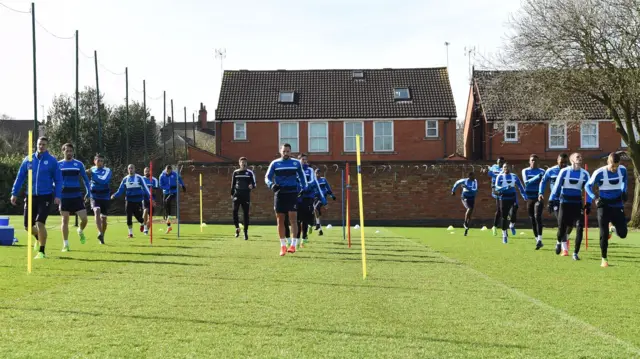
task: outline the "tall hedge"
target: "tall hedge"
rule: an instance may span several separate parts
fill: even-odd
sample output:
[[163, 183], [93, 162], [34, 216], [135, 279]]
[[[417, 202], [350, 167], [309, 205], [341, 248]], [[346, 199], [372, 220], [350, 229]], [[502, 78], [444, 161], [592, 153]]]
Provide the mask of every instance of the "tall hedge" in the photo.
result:
[[[0, 193], [0, 214], [21, 214], [23, 210], [21, 198], [17, 206], [12, 206], [10, 202], [11, 193], [10, 193], [20, 165], [24, 157], [16, 155], [2, 155], [0, 158], [0, 189], [3, 189]], [[26, 184], [22, 188], [26, 189]], [[20, 194], [24, 194], [24, 189]]]

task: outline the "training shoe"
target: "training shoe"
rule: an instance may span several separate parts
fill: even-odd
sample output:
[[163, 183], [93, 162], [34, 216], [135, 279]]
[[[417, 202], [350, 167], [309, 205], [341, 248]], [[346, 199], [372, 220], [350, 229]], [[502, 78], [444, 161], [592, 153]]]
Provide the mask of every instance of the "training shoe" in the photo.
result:
[[536, 249], [537, 250], [541, 249], [544, 245], [542, 241], [537, 241], [536, 246], [535, 250]]
[[143, 232], [145, 234], [143, 235], [148, 235], [149, 233], [149, 231], [147, 230]]
[[79, 229], [78, 228], [77, 232], [80, 238], [80, 242], [81, 244], [85, 244], [86, 240], [85, 234]]
[[172, 231], [172, 227], [170, 225], [167, 229], [166, 233], [168, 234]]
[[101, 244], [105, 244], [104, 240], [104, 236], [105, 235], [101, 234], [99, 236], [98, 234], [98, 239], [100, 243]]
[[494, 227], [493, 226], [492, 231], [493, 236], [497, 236], [497, 229], [498, 228]]
[[318, 233], [319, 236], [323, 236], [323, 232], [321, 228]]
[[316, 224], [315, 227], [316, 230], [320, 230], [321, 228], [320, 224]]
[[576, 261], [580, 260], [580, 259], [577, 253], [574, 253], [572, 257], [573, 260]]
[[601, 267], [603, 267], [604, 268], [609, 266], [608, 261], [608, 260], [603, 258], [601, 263]]
[[65, 247], [64, 245], [61, 251], [62, 252], [69, 252], [70, 250], [70, 248], [67, 244]]
[[285, 255], [287, 252], [287, 247], [285, 246], [281, 246], [280, 256], [285, 256]]
[[502, 240], [503, 244], [507, 244], [508, 242], [508, 237], [503, 237], [503, 242]]
[[467, 236], [468, 234], [469, 228], [465, 228], [464, 236]]
[[133, 234], [129, 234], [128, 237], [129, 238], [134, 238]]
[[308, 238], [303, 238], [302, 240], [302, 244], [307, 244], [308, 242]]
[[562, 250], [561, 243], [557, 243], [555, 248], [555, 252], [557, 256], [558, 255], [560, 254]]
[[608, 240], [610, 240], [611, 239], [613, 234], [615, 230], [616, 229], [612, 226], [610, 226], [609, 229]]
[[35, 259], [46, 259], [46, 255], [44, 253], [40, 252], [38, 252], [34, 258]]
[[567, 250], [563, 250], [561, 254], [561, 256], [569, 256], [569, 254]]
[[240, 228], [236, 228], [235, 233], [235, 238], [238, 238], [240, 234]]
[[313, 231], [313, 226], [309, 226], [308, 229], [308, 234], [311, 234]]
[[513, 236], [516, 236], [516, 232], [517, 234], [515, 226], [513, 226], [509, 229], [511, 229], [511, 232]]
[[248, 240], [248, 233], [246, 230], [244, 233], [244, 239], [245, 241]]
[[142, 232], [144, 231], [144, 225], [141, 224], [139, 228], [139, 231]]
[[295, 253], [296, 251], [296, 250], [295, 246], [291, 245], [288, 249], [287, 252], [291, 253]]

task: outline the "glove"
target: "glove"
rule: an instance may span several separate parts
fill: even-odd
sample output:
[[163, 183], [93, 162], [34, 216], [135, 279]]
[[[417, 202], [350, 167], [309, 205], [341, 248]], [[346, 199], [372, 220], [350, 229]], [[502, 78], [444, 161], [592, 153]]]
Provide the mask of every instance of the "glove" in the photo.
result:
[[622, 201], [626, 203], [628, 199], [628, 196], [626, 192], [623, 192], [621, 196], [622, 200]]
[[280, 190], [280, 186], [277, 184], [273, 184], [270, 189], [274, 192], [274, 193], [279, 191]]
[[451, 196], [454, 196], [456, 194], [453, 192], [451, 192]]
[[559, 206], [558, 201], [554, 200], [550, 200], [548, 204], [548, 212], [551, 214], [553, 214], [557, 207]]
[[605, 205], [604, 201], [599, 198], [595, 200], [596, 204], [596, 207], [599, 208], [603, 208]]
[[587, 204], [585, 204], [583, 210], [584, 208], [585, 213], [588, 215], [590, 215], [591, 211], [591, 204], [589, 203]]
[[331, 196], [332, 200], [336, 201], [334, 200], [336, 200], [336, 196], [332, 194]]
[[186, 192], [186, 187], [184, 185], [182, 186], [183, 192]]

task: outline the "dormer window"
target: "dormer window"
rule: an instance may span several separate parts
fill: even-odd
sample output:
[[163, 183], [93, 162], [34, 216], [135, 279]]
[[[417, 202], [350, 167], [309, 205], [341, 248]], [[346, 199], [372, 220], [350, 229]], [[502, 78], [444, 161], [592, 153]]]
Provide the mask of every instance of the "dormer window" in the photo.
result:
[[293, 103], [295, 98], [295, 92], [293, 91], [281, 91], [279, 94], [279, 102], [282, 103]]
[[352, 78], [357, 80], [358, 79], [364, 79], [364, 72], [359, 70], [356, 70], [352, 72]]
[[394, 91], [394, 100], [397, 101], [406, 101], [411, 99], [411, 97], [409, 88], [395, 88]]

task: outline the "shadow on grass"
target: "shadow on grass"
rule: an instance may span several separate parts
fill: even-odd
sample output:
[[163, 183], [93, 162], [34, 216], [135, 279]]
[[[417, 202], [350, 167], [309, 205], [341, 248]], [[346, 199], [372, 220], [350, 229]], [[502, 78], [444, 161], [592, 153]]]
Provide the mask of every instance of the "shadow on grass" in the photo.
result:
[[[166, 253], [159, 253], [137, 252], [131, 252], [109, 251], [104, 252], [100, 252], [100, 254], [128, 255], [134, 255], [147, 256], [156, 257], [154, 256], [163, 257], [181, 257], [202, 258], [210, 258], [205, 256], [190, 254]], [[92, 251], [74, 250], [73, 252], [94, 253], [98, 252]]]
[[171, 262], [159, 261], [148, 261], [132, 260], [110, 259], [111, 260], [105, 259], [95, 259], [77, 258], [65, 257], [61, 257], [57, 259], [64, 260], [76, 261], [85, 262], [95, 262], [114, 263], [137, 264], [167, 265], [192, 266], [206, 266], [202, 264], [192, 263]]
[[[119, 313], [115, 314], [111, 314], [103, 312], [92, 312], [76, 310], [48, 309], [43, 310], [50, 313], [56, 313], [64, 315], [81, 315], [94, 317], [123, 318], [142, 320], [160, 321], [170, 323], [180, 322], [184, 323], [210, 325], [230, 326], [239, 328], [264, 329], [268, 329], [280, 331], [284, 329], [298, 333], [309, 333], [335, 335], [346, 335], [356, 337], [383, 339], [397, 339], [415, 341], [417, 340], [453, 344], [499, 348], [528, 349], [529, 347], [521, 345], [491, 342], [468, 341], [443, 338], [438, 338], [418, 333], [412, 335], [377, 333], [368, 333], [351, 330], [329, 329], [322, 329], [303, 327], [284, 327], [280, 324], [262, 324], [245, 322], [225, 321], [217, 321], [205, 319], [197, 319], [193, 318], [126, 314]], [[38, 308], [13, 308], [0, 306], [0, 310], [21, 311], [30, 311], [42, 313], [42, 310]]]
[[165, 248], [186, 249], [204, 249], [208, 247], [191, 246], [173, 245], [159, 245], [155, 244], [151, 245], [141, 245], [134, 244], [130, 245], [133, 247], [148, 248]]
[[[426, 258], [440, 258], [442, 257], [431, 255], [404, 254], [379, 253], [373, 251], [367, 250], [366, 253], [367, 257], [373, 256], [374, 257], [378, 256], [385, 257], [393, 257], [413, 259]], [[360, 255], [361, 251], [345, 252], [327, 251], [327, 252], [323, 251], [322, 254], [339, 255]], [[425, 253], [424, 251], [421, 253]]]
[[[444, 261], [442, 260], [429, 260], [425, 259], [413, 260], [400, 260], [394, 259], [374, 258], [370, 258], [369, 261], [372, 262], [383, 262], [402, 263], [425, 264], [442, 264], [457, 265], [461, 265], [460, 263]], [[361, 257], [351, 258], [330, 257], [316, 256], [292, 255], [291, 257], [295, 258], [313, 260], [339, 261], [361, 261]]]

